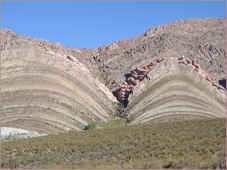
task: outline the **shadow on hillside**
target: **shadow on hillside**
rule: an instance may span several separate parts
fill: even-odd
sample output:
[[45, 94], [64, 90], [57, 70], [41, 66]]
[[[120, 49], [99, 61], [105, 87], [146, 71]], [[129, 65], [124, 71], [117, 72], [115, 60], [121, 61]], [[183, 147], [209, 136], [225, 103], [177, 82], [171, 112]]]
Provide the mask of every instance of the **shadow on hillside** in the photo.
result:
[[224, 87], [226, 90], [226, 79], [222, 79], [224, 80], [219, 80], [219, 82], [218, 83]]
[[128, 74], [124, 74], [124, 75], [126, 79], [127, 80], [130, 76], [131, 78], [131, 74], [127, 73]]

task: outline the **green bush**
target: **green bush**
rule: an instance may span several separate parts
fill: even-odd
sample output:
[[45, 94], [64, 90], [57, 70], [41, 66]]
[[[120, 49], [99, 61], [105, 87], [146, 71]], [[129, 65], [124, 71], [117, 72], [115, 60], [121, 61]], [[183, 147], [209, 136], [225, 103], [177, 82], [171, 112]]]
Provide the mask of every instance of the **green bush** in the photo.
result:
[[88, 130], [93, 129], [98, 125], [96, 123], [92, 123], [90, 124], [86, 126], [85, 126], [84, 130]]

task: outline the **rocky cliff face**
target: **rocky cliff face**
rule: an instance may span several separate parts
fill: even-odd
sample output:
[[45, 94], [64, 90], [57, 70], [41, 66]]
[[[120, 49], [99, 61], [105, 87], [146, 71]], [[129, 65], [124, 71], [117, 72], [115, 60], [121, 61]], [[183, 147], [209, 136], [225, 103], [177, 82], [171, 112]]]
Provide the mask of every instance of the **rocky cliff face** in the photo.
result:
[[127, 107], [121, 115], [127, 118], [131, 124], [165, 120], [173, 120], [191, 118], [225, 117], [225, 89], [217, 83], [224, 84], [225, 78], [226, 62], [226, 19], [209, 18], [207, 19], [195, 19], [183, 20], [158, 26], [150, 29], [141, 35], [131, 39], [123, 39], [104, 46], [91, 49], [66, 48], [59, 44], [15, 34], [10, 30], [1, 30], [1, 40], [0, 44], [1, 54], [1, 91], [2, 99], [1, 118], [2, 126], [20, 128], [45, 133], [63, 132], [67, 130], [80, 130], [93, 121], [106, 122], [113, 114], [117, 114], [117, 99], [121, 102], [126, 102]]

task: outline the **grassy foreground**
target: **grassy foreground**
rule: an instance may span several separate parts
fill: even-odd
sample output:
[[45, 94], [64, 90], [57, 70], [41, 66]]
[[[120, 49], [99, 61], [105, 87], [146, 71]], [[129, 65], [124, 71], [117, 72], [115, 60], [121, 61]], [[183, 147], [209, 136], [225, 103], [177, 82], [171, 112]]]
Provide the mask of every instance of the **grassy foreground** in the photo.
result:
[[22, 139], [15, 141], [2, 142], [2, 160], [1, 164], [2, 168], [15, 168], [16, 163], [20, 169], [27, 169], [31, 168], [40, 169], [117, 169], [145, 169], [174, 168], [181, 169], [186, 168], [191, 169], [195, 168], [203, 169], [207, 168], [212, 169], [226, 169], [226, 118], [221, 119], [187, 120], [183, 121], [165, 122], [135, 125], [126, 127], [125, 126], [113, 127], [117, 121], [121, 126], [124, 121], [119, 119], [113, 120], [113, 124], [107, 124], [99, 125], [102, 129], [97, 128], [95, 129], [77, 132], [72, 132], [27, 139]]

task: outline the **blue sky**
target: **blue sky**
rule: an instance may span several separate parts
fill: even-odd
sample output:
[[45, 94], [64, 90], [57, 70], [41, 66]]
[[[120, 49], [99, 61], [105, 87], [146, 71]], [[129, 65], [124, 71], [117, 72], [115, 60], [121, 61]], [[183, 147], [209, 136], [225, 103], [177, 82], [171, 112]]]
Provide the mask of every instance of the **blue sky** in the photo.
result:
[[48, 41], [61, 44], [66, 47], [87, 48], [89, 49], [111, 43], [116, 40], [119, 40], [124, 38], [129, 39], [142, 34], [150, 28], [170, 22], [177, 21], [181, 19], [202, 18], [211, 18], [215, 17], [220, 18], [226, 18], [226, 1], [2, 1], [2, 29], [6, 28], [11, 30], [15, 33], [33, 38], [41, 38]]

